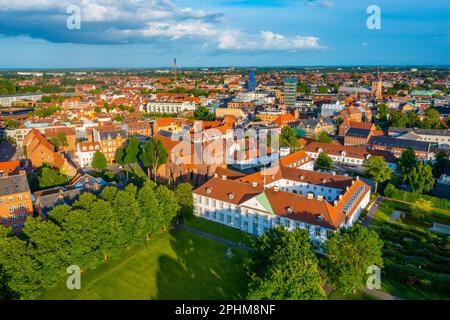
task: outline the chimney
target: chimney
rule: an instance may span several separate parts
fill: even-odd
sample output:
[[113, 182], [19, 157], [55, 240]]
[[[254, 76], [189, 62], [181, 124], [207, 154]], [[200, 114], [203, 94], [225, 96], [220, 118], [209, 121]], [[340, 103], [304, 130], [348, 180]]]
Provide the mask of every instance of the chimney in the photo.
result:
[[252, 182], [251, 186], [252, 184], [252, 187], [256, 188], [258, 184], [257, 182]]
[[337, 206], [338, 202], [337, 200], [334, 200], [333, 204], [335, 208]]
[[214, 178], [218, 178], [218, 174], [216, 172], [214, 175]]
[[342, 194], [339, 195], [339, 200], [342, 200]]
[[313, 199], [314, 198], [314, 194], [310, 192], [307, 194], [307, 198], [309, 199]]
[[352, 180], [352, 187], [354, 185], [355, 181], [356, 180]]
[[346, 186], [346, 192], [350, 191], [349, 190], [349, 186]]
[[227, 180], [227, 176], [226, 175], [222, 175], [222, 180]]
[[356, 180], [360, 180], [360, 177], [358, 176], [356, 176]]

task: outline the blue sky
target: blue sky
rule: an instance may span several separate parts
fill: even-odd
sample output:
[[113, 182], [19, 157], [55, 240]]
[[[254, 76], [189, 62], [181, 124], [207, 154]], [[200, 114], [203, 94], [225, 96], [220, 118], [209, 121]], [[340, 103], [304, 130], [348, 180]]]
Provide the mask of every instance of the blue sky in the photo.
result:
[[[296, 0], [129, 0], [0, 0], [0, 68], [27, 68], [158, 67], [169, 66], [175, 56], [181, 67], [204, 66], [299, 66], [322, 65], [450, 65], [450, 0]], [[365, 24], [369, 14], [365, 11], [369, 5], [377, 5], [381, 10], [381, 30], [369, 30]], [[69, 15], [67, 11], [70, 5], [77, 5], [80, 10], [81, 29], [70, 30], [65, 26]]]

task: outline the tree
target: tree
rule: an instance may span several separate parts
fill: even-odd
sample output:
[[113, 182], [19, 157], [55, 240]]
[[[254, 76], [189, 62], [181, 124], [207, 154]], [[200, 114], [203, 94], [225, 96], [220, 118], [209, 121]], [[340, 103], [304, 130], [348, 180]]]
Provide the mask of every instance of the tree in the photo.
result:
[[365, 173], [375, 182], [375, 194], [377, 191], [379, 183], [382, 183], [389, 179], [393, 170], [391, 170], [386, 162], [383, 157], [379, 156], [372, 156], [364, 161], [364, 165], [366, 169]]
[[59, 149], [61, 149], [68, 146], [68, 140], [66, 134], [62, 132], [61, 132], [56, 135], [56, 136], [49, 139], [50, 142]]
[[320, 153], [316, 161], [316, 166], [320, 168], [329, 169], [333, 168], [332, 167], [332, 158], [325, 152], [321, 152], [323, 153]]
[[416, 193], [421, 193], [424, 191], [429, 192], [433, 187], [435, 183], [435, 179], [433, 175], [433, 169], [431, 165], [426, 165], [420, 160], [411, 170], [406, 176], [406, 179], [412, 191]]
[[313, 140], [317, 142], [328, 144], [331, 144], [333, 140], [328, 134], [327, 132], [323, 131], [322, 131], [316, 135], [314, 135]]
[[118, 148], [116, 154], [116, 158], [115, 160], [117, 164], [121, 165], [125, 165], [126, 148], [122, 146]]
[[279, 142], [280, 147], [298, 148], [298, 142], [297, 133], [295, 129], [289, 126], [286, 126], [282, 128], [280, 138], [280, 144]]
[[215, 119], [214, 115], [209, 112], [208, 108], [204, 106], [199, 106], [194, 112], [194, 117], [196, 120], [211, 121]]
[[248, 272], [251, 281], [249, 287], [249, 299], [279, 300], [291, 299], [298, 300], [310, 300], [325, 299], [325, 294], [321, 286], [322, 281], [318, 268], [318, 260], [313, 251], [313, 247], [309, 239], [309, 235], [305, 230], [297, 229], [290, 232], [284, 228], [275, 228], [267, 230], [264, 236], [256, 238], [253, 245], [255, 250], [251, 252], [251, 259]]
[[93, 158], [91, 166], [95, 169], [99, 170], [103, 170], [107, 168], [107, 161], [105, 155], [101, 152], [100, 151], [96, 151], [93, 156]]
[[442, 174], [449, 163], [449, 157], [447, 152], [443, 151], [439, 151], [436, 155], [436, 159], [434, 164], [433, 167], [433, 173], [435, 177], [435, 178], [439, 178]]
[[154, 179], [156, 180], [157, 174], [157, 170], [161, 165], [166, 163], [168, 156], [167, 152], [164, 147], [161, 141], [156, 139], [152, 137], [150, 140], [143, 145], [142, 152], [140, 158], [142, 162], [144, 167], [148, 168], [149, 172], [148, 175], [151, 176], [150, 172], [152, 171]]
[[383, 267], [382, 250], [383, 243], [378, 237], [377, 233], [359, 225], [349, 228], [343, 228], [331, 235], [325, 243], [326, 263], [325, 262], [327, 274], [332, 284], [344, 294], [351, 294], [364, 285], [366, 278], [366, 273], [369, 266], [375, 265], [379, 267]]
[[441, 125], [439, 121], [440, 117], [439, 113], [436, 109], [430, 108], [425, 111], [424, 118], [421, 124], [421, 128], [428, 129], [437, 129], [441, 127]]
[[145, 226], [145, 222], [138, 203], [136, 199], [128, 192], [120, 190], [119, 189], [113, 202], [113, 211], [118, 218], [122, 227], [122, 232], [119, 237], [120, 238], [119, 242], [121, 246], [133, 245], [144, 239], [146, 234]]
[[180, 210], [180, 206], [178, 205], [177, 200], [174, 194], [175, 193], [163, 185], [159, 185], [155, 190], [155, 194], [157, 199], [158, 199], [160, 211], [162, 214], [162, 226], [164, 230], [171, 225], [173, 220], [178, 214]]
[[382, 103], [381, 103], [377, 105], [377, 118], [382, 121], [387, 121], [390, 113], [390, 109], [389, 108], [386, 104]]
[[188, 217], [192, 216], [194, 207], [193, 204], [193, 197], [192, 193], [193, 189], [192, 185], [187, 183], [182, 183], [177, 186], [175, 190], [175, 194], [177, 201], [177, 202], [180, 206], [180, 213], [182, 217]]
[[125, 155], [124, 160], [125, 164], [133, 164], [138, 162], [138, 158], [140, 150], [140, 143], [138, 139], [134, 137], [130, 139], [128, 144], [125, 150]]
[[408, 174], [412, 168], [416, 166], [417, 161], [416, 156], [414, 150], [410, 149], [407, 149], [403, 151], [401, 156], [398, 161], [398, 166], [403, 174], [404, 176], [403, 180], [406, 181], [406, 174]]
[[406, 116], [400, 111], [395, 111], [390, 114], [390, 125], [394, 127], [404, 128], [407, 126], [408, 120]]
[[4, 126], [7, 128], [16, 129], [20, 124], [17, 120], [13, 119], [6, 119], [4, 122]]
[[63, 185], [68, 183], [68, 178], [57, 171], [49, 167], [44, 166], [41, 170], [40, 174], [38, 176], [38, 180], [39, 188], [41, 189], [53, 187]]
[[427, 213], [431, 212], [433, 208], [432, 206], [432, 202], [424, 199], [417, 199], [411, 206], [412, 211], [410, 212], [417, 218], [423, 218]]
[[38, 276], [41, 280], [41, 284], [44, 289], [53, 285], [66, 275], [66, 268], [70, 264], [68, 260], [69, 253], [66, 244], [63, 240], [63, 233], [60, 227], [50, 221], [43, 221], [42, 219], [30, 218], [27, 221], [23, 230], [23, 234], [27, 239], [27, 246], [32, 259], [38, 263], [38, 269], [34, 272], [38, 273]]
[[155, 188], [156, 184], [148, 180], [140, 190], [139, 190], [137, 198], [138, 203], [143, 216], [144, 223], [146, 234], [146, 238], [148, 239], [150, 235], [155, 233], [163, 228], [162, 212], [160, 208], [158, 200], [155, 194]]

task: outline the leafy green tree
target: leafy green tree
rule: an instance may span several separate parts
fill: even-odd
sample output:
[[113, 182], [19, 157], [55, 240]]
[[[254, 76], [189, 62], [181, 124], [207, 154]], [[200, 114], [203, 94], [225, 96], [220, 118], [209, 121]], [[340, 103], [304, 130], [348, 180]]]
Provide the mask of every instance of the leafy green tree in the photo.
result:
[[316, 135], [314, 135], [313, 140], [317, 142], [329, 144], [331, 144], [333, 140], [328, 134], [327, 132], [323, 131], [322, 131]]
[[177, 202], [180, 206], [180, 213], [182, 217], [188, 217], [193, 215], [193, 208], [194, 210], [193, 201], [193, 193], [192, 195], [193, 188], [191, 184], [185, 183], [181, 183], [176, 187], [175, 191], [175, 195], [177, 199]]
[[100, 195], [101, 198], [111, 203], [114, 199], [118, 191], [118, 190], [116, 187], [112, 186], [109, 186], [105, 187]]
[[411, 128], [417, 127], [420, 125], [420, 121], [419, 117], [415, 112], [411, 111], [407, 114], [406, 119], [407, 117], [407, 126]]
[[126, 154], [126, 147], [121, 147], [117, 149], [116, 154], [116, 160], [115, 158], [116, 163], [120, 165], [124, 165], [126, 164], [125, 160]]
[[393, 171], [389, 167], [383, 157], [379, 156], [372, 156], [364, 161], [364, 165], [366, 169], [365, 173], [375, 182], [375, 194], [378, 189], [378, 184], [386, 181], [390, 178]]
[[441, 127], [441, 125], [439, 121], [440, 117], [439, 113], [436, 109], [430, 108], [425, 111], [424, 118], [421, 124], [421, 128], [428, 129], [437, 129]]
[[53, 187], [61, 185], [64, 185], [68, 183], [68, 178], [57, 171], [49, 167], [43, 167], [40, 172], [38, 176], [38, 180], [39, 188], [42, 189]]
[[325, 299], [325, 294], [321, 286], [322, 280], [318, 268], [318, 260], [314, 253], [308, 234], [305, 230], [296, 229], [291, 232], [283, 228], [268, 229], [265, 234], [261, 237], [256, 238], [253, 245], [255, 250], [251, 252], [251, 259], [249, 267], [249, 275], [250, 281], [248, 299], [279, 300], [284, 300], [288, 299], [297, 300], [310, 300]]
[[316, 161], [316, 167], [326, 169], [331, 169], [332, 167], [332, 158], [325, 152], [321, 152], [323, 153], [320, 153]]
[[435, 177], [435, 178], [439, 178], [442, 174], [444, 171], [444, 170], [449, 163], [449, 157], [447, 152], [443, 151], [439, 151], [436, 155], [436, 160], [433, 166], [433, 173]]
[[49, 140], [53, 145], [57, 147], [57, 149], [61, 149], [68, 146], [68, 140], [66, 134], [62, 132], [61, 132], [56, 135], [56, 136], [49, 139]]
[[152, 138], [143, 145], [142, 152], [140, 158], [145, 168], [148, 168], [148, 173], [149, 177], [153, 174], [154, 179], [156, 180], [157, 174], [158, 169], [161, 165], [166, 163], [168, 156], [168, 154], [161, 141], [154, 138]]
[[394, 127], [404, 128], [407, 127], [408, 121], [407, 117], [400, 111], [395, 111], [390, 114], [390, 125]]
[[280, 141], [279, 146], [282, 147], [297, 148], [299, 144], [296, 131], [293, 127], [287, 126], [286, 126], [282, 128], [280, 137]]
[[98, 151], [96, 151], [93, 156], [92, 165], [91, 163], [92, 168], [99, 170], [103, 170], [107, 168], [107, 161], [105, 156], [102, 152]]
[[389, 106], [388, 108], [387, 104], [381, 103], [377, 105], [377, 116], [379, 120], [383, 121], [387, 121], [389, 117], [390, 111]]
[[398, 161], [398, 166], [404, 176], [404, 181], [406, 181], [406, 176], [412, 169], [412, 168], [416, 166], [417, 162], [416, 156], [414, 150], [410, 149], [407, 149], [403, 151], [401, 156]]
[[50, 221], [43, 221], [40, 219], [32, 218], [27, 220], [23, 232], [28, 242], [27, 246], [32, 259], [37, 263], [38, 267], [35, 271], [37, 273], [43, 288], [47, 288], [57, 283], [60, 279], [66, 275], [66, 269], [69, 264], [68, 259], [69, 254], [63, 238], [63, 233], [60, 227]]
[[133, 245], [144, 239], [145, 235], [146, 235], [145, 224], [138, 202], [129, 192], [119, 190], [117, 193], [113, 203], [113, 211], [118, 218], [122, 227], [122, 232], [119, 237], [121, 246]]
[[194, 112], [194, 117], [196, 120], [211, 121], [215, 119], [214, 115], [213, 114], [209, 112], [208, 108], [204, 106], [199, 106]]
[[155, 189], [156, 184], [148, 180], [140, 190], [139, 190], [137, 198], [138, 203], [143, 216], [145, 226], [146, 236], [148, 240], [149, 235], [153, 234], [163, 229], [163, 223], [162, 212], [159, 205], [158, 199], [156, 198]]
[[424, 165], [422, 161], [419, 161], [411, 170], [406, 176], [406, 179], [412, 191], [416, 193], [421, 193], [424, 191], [429, 192], [433, 187], [435, 183], [435, 179], [433, 175], [433, 169], [431, 165]]
[[367, 275], [366, 273], [369, 266], [375, 265], [379, 267], [383, 267], [382, 250], [383, 243], [379, 238], [376, 232], [370, 230], [359, 225], [349, 228], [343, 228], [331, 235], [325, 243], [326, 263], [326, 271], [332, 284], [344, 294], [350, 294], [354, 292], [365, 284]]
[[125, 150], [125, 154], [124, 161], [127, 164], [133, 164], [138, 162], [138, 158], [140, 151], [140, 143], [138, 139], [134, 137], [133, 137], [129, 142]]
[[99, 199], [93, 203], [90, 209], [90, 217], [91, 223], [94, 227], [95, 231], [95, 237], [98, 243], [97, 251], [102, 255], [104, 260], [106, 261], [112, 256], [120, 254], [120, 243], [117, 235], [121, 233], [122, 227], [118, 218], [113, 212], [112, 209], [111, 204], [101, 199]]
[[82, 270], [93, 269], [99, 265], [103, 260], [103, 256], [98, 251], [99, 241], [97, 237], [96, 225], [93, 224], [90, 215], [91, 213], [83, 209], [72, 209], [62, 221], [61, 226], [64, 236], [64, 240], [70, 249], [70, 255], [69, 260], [72, 265], [78, 265]]
[[175, 197], [174, 192], [163, 185], [161, 185], [156, 188], [155, 193], [157, 199], [158, 199], [160, 211], [162, 214], [162, 226], [164, 230], [169, 227], [172, 223], [175, 217], [179, 214], [180, 208], [177, 202], [177, 198]]
[[0, 266], [2, 266], [3, 277], [6, 278], [6, 286], [11, 293], [13, 298], [21, 298], [28, 299], [35, 298], [39, 293], [41, 289], [41, 281], [39, 278], [39, 274], [35, 271], [39, 269], [38, 262], [34, 260], [30, 251], [27, 247], [26, 241], [23, 240], [10, 234], [7, 228], [1, 227], [0, 230]]
[[4, 126], [7, 128], [16, 129], [20, 124], [17, 120], [13, 119], [6, 119], [4, 122]]

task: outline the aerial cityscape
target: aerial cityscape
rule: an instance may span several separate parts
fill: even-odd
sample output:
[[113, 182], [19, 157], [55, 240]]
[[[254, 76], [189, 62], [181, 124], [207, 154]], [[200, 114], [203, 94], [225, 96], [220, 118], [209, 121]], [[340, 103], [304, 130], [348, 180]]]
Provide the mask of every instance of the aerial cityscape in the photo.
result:
[[[38, 1], [0, 2], [0, 43], [4, 43], [0, 55], [0, 300], [226, 300], [230, 301], [335, 300], [448, 300], [450, 296], [450, 50], [449, 3], [418, 1], [405, 8], [402, 0], [349, 3], [337, 0], [299, 1], [112, 1]], [[211, 316], [216, 310], [180, 305], [173, 314]], [[272, 313], [262, 305], [250, 304], [250, 309], [225, 308], [228, 315]], [[261, 18], [271, 14], [271, 22]]]

